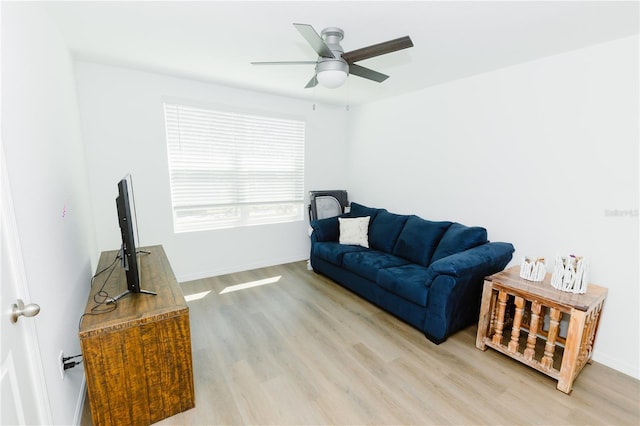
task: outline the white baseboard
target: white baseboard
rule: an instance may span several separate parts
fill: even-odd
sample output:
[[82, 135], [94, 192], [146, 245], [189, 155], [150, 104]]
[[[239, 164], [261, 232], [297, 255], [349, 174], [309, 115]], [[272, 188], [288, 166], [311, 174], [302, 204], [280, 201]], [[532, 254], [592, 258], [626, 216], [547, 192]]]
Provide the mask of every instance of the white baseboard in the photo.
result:
[[602, 353], [599, 351], [595, 351], [593, 355], [592, 359], [597, 362], [620, 372], [627, 375], [640, 380], [640, 367], [637, 365], [628, 364], [620, 361], [619, 359], [614, 358]]
[[176, 276], [177, 281], [180, 283], [227, 274], [252, 270], [271, 266], [307, 260], [308, 255], [303, 256], [299, 256], [274, 260], [273, 259], [267, 262], [258, 262], [236, 265], [225, 268], [214, 269], [193, 274], [185, 274]]
[[85, 376], [83, 378], [79, 393], [74, 416], [74, 420], [73, 424], [77, 426], [81, 426], [82, 416], [83, 412], [86, 393], [86, 386], [87, 386]]

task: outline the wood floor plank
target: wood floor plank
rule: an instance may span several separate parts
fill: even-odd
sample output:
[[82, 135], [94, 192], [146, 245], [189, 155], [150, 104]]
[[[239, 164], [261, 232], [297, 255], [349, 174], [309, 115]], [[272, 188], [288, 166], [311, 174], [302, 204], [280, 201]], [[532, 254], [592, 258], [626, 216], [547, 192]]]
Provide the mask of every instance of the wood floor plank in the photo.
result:
[[[196, 407], [158, 423], [162, 425], [196, 424], [345, 425], [379, 424], [436, 425], [499, 424], [640, 425], [640, 382], [595, 362], [586, 366], [576, 381], [570, 396], [556, 390], [556, 381], [493, 350], [481, 351], [475, 348], [476, 327], [472, 326], [456, 334], [439, 346], [428, 341], [421, 332], [386, 313], [324, 277], [307, 270], [305, 261], [182, 283], [184, 295], [195, 295], [189, 303], [191, 321]], [[89, 411], [85, 409], [82, 425], [90, 425]]]

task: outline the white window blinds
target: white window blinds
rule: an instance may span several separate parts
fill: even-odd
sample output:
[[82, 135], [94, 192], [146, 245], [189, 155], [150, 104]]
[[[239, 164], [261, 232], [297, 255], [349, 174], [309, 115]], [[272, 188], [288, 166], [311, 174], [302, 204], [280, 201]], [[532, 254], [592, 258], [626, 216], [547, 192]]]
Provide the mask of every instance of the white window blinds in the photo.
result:
[[304, 155], [305, 123], [301, 121], [218, 111], [189, 106], [164, 103], [170, 180], [175, 232], [183, 232], [303, 220], [304, 188]]

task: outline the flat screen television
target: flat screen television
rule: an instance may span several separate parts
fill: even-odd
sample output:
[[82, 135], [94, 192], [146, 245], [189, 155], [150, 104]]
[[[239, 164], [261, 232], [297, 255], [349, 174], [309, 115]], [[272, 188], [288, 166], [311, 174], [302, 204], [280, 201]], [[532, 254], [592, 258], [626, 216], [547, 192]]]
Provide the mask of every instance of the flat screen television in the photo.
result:
[[117, 212], [119, 225], [121, 232], [122, 245], [119, 255], [121, 259], [121, 266], [125, 269], [127, 288], [124, 292], [114, 298], [115, 301], [131, 293], [141, 293], [155, 295], [156, 293], [146, 290], [141, 289], [140, 284], [140, 277], [138, 257], [139, 252], [136, 248], [136, 234], [134, 231], [134, 226], [137, 230], [137, 221], [135, 215], [135, 202], [133, 197], [132, 179], [130, 173], [118, 182], [118, 195], [116, 199]]

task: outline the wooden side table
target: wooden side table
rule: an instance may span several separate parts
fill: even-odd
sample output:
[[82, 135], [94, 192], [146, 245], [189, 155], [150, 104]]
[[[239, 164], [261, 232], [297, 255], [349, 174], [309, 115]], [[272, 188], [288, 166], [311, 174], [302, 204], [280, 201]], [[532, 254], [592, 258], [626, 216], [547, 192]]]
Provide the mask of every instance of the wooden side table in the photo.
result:
[[[590, 283], [586, 294], [575, 294], [561, 291], [552, 287], [550, 283], [551, 274], [547, 274], [543, 282], [532, 282], [519, 277], [520, 266], [516, 266], [486, 278], [484, 284], [476, 343], [476, 347], [482, 350], [490, 347], [535, 369], [557, 380], [557, 389], [568, 394], [571, 390], [574, 380], [585, 365], [590, 360], [602, 309], [607, 295], [607, 289]], [[570, 316], [565, 338], [560, 335], [560, 322], [563, 316]]]

